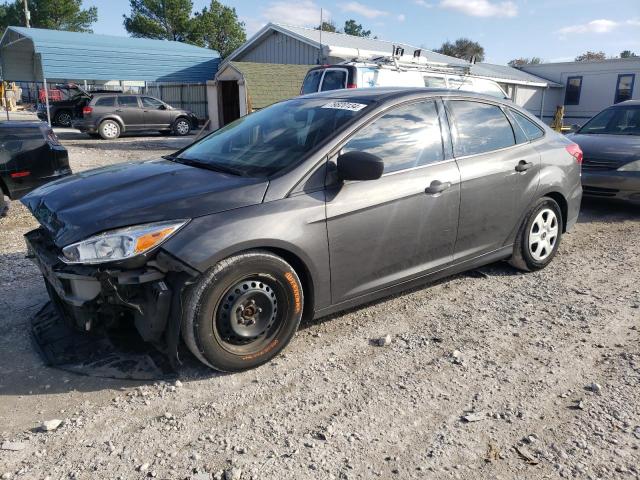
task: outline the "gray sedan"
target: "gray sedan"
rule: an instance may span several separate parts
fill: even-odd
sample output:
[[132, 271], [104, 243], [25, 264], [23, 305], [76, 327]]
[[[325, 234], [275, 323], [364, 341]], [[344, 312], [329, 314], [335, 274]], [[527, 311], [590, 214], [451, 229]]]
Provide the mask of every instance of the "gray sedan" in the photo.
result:
[[640, 100], [629, 100], [607, 108], [591, 119], [574, 134], [567, 137], [579, 144], [584, 154], [582, 181], [585, 195], [597, 197], [614, 198], [640, 203]]
[[322, 317], [426, 282], [501, 260], [508, 260], [517, 268], [528, 271], [545, 268], [557, 253], [561, 236], [576, 223], [581, 199], [580, 148], [510, 102], [486, 96], [432, 89], [376, 89], [335, 90], [285, 101], [242, 118], [168, 157], [140, 163], [120, 164], [75, 175], [35, 191], [22, 200], [42, 225], [25, 236], [31, 256], [43, 273], [48, 292], [61, 314], [82, 329], [110, 328], [133, 323], [144, 340], [162, 345], [176, 365], [180, 336], [197, 359], [216, 369], [236, 372], [268, 362], [290, 342], [302, 318]]

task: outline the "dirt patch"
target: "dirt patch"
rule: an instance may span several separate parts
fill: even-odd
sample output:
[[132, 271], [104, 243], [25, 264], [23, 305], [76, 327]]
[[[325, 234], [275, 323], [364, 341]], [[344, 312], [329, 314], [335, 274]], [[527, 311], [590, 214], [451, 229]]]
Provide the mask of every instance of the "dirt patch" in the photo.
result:
[[[29, 340], [28, 321], [47, 299], [37, 268], [24, 258], [23, 234], [36, 224], [23, 207], [13, 202], [6, 217], [0, 220], [0, 441], [8, 447], [0, 450], [0, 473], [10, 478], [209, 478], [233, 467], [244, 479], [393, 478], [533, 479], [550, 478], [639, 478], [640, 454], [640, 208], [586, 201], [578, 226], [564, 238], [558, 255], [546, 270], [523, 275], [502, 262], [482, 269], [480, 274], [461, 275], [303, 326], [292, 343], [275, 361], [252, 371], [230, 375], [215, 374], [188, 360], [178, 382], [141, 383], [83, 377], [44, 367]], [[69, 149], [73, 170], [167, 154], [185, 140], [168, 137], [122, 138], [112, 144], [70, 135], [61, 139]], [[43, 420], [62, 419], [56, 430], [45, 432], [36, 428]], [[371, 342], [390, 334], [391, 342]]]

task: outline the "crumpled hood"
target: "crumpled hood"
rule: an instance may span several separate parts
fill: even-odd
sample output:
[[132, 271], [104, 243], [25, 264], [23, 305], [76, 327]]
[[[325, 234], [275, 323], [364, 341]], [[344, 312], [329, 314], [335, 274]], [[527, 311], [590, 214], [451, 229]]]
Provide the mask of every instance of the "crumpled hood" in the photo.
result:
[[568, 135], [568, 138], [579, 145], [583, 152], [585, 159], [590, 158], [604, 160], [608, 160], [620, 166], [627, 163], [640, 159], [640, 136], [632, 135], [581, 134], [577, 133]]
[[176, 163], [168, 160], [159, 159], [142, 162], [124, 163], [79, 173], [45, 185], [25, 196], [21, 200], [41, 224], [50, 231], [57, 246], [62, 247], [103, 231], [121, 227], [158, 221], [191, 218], [257, 204], [262, 202], [268, 184], [268, 180], [235, 176]]

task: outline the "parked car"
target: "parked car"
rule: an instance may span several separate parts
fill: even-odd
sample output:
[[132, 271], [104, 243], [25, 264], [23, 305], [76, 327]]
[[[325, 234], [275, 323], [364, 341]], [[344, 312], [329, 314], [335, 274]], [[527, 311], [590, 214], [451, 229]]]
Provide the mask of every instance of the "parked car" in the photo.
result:
[[640, 100], [629, 100], [607, 108], [595, 116], [573, 134], [567, 136], [572, 140], [579, 144], [584, 153], [584, 159], [582, 167], [582, 182], [585, 196], [615, 198], [640, 203]]
[[[49, 109], [52, 125], [63, 127], [71, 127], [73, 119], [79, 117], [83, 108], [91, 99], [93, 94], [103, 92], [106, 90], [100, 90], [90, 93], [75, 84], [65, 84], [63, 85], [57, 85], [58, 90], [65, 93], [66, 98], [59, 100], [49, 102]], [[44, 121], [48, 121], [46, 109], [46, 104], [42, 102], [38, 104], [37, 115], [40, 120]]]
[[48, 182], [72, 174], [69, 166], [67, 150], [59, 143], [55, 134], [48, 125], [42, 122], [4, 121], [0, 123], [0, 197], [4, 194], [12, 200], [17, 200], [34, 189]]
[[421, 68], [397, 68], [393, 65], [378, 64], [369, 62], [345, 62], [338, 64], [312, 67], [308, 72], [303, 82], [300, 94], [308, 94], [317, 92], [348, 88], [397, 87], [423, 87], [442, 88], [486, 94], [502, 99], [508, 99], [507, 95], [497, 82], [487, 79], [460, 74], [450, 73], [427, 67]]
[[166, 134], [173, 133], [180, 136], [188, 135], [190, 130], [198, 125], [198, 119], [194, 114], [186, 110], [177, 109], [153, 97], [146, 95], [102, 93], [94, 95], [89, 103], [83, 107], [81, 117], [73, 121], [73, 127], [91, 135], [98, 135], [104, 139], [116, 139], [125, 131], [146, 131], [155, 130]]
[[64, 314], [82, 329], [107, 327], [122, 321], [133, 322], [145, 341], [165, 342], [171, 359], [176, 362], [179, 334], [198, 360], [218, 370], [239, 371], [266, 363], [290, 342], [302, 317], [320, 317], [435, 279], [505, 259], [524, 271], [547, 267], [556, 253], [562, 236], [576, 222], [581, 198], [579, 147], [511, 103], [484, 96], [426, 89], [377, 89], [335, 90], [285, 101], [242, 118], [163, 159], [117, 165], [78, 174], [25, 197], [23, 201], [42, 225], [26, 235], [27, 244], [44, 276], [49, 293]]

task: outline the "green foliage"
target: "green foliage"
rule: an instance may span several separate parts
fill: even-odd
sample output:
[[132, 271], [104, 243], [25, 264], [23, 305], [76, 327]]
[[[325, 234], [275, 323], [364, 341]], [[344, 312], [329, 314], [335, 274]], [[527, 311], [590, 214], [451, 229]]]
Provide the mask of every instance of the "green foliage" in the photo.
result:
[[136, 37], [182, 41], [186, 41], [192, 36], [193, 26], [191, 15], [193, 5], [191, 0], [130, 0], [131, 13], [129, 17], [124, 14], [124, 27], [131, 36]]
[[587, 52], [576, 57], [574, 61], [580, 62], [599, 61], [606, 60], [606, 54], [600, 50], [599, 52], [587, 51]]
[[635, 53], [629, 50], [625, 50], [621, 52], [620, 53], [620, 58], [630, 58], [639, 57]]
[[519, 57], [521, 58], [514, 59], [508, 62], [508, 65], [512, 67], [517, 67], [525, 65], [539, 64], [542, 63], [542, 59], [539, 57], [530, 57], [532, 58], [524, 57]]
[[365, 30], [361, 24], [357, 24], [355, 20], [351, 19], [346, 21], [345, 22], [344, 29], [344, 33], [350, 35], [362, 37], [370, 37], [372, 31], [368, 30]]
[[433, 50], [439, 53], [457, 58], [464, 59], [470, 62], [474, 56], [476, 61], [480, 62], [484, 60], [484, 48], [478, 43], [466, 38], [461, 38], [452, 43], [448, 41], [442, 44], [442, 45], [439, 49]]
[[[92, 32], [91, 27], [97, 20], [97, 8], [94, 6], [87, 9], [82, 9], [82, 0], [29, 0], [28, 4], [31, 16], [30, 26], [37, 28], [53, 29], [80, 32]], [[6, 2], [0, 6], [0, 27], [3, 31], [7, 26], [26, 26], [22, 0], [16, 0], [12, 2]]]
[[199, 12], [192, 14], [193, 6], [192, 0], [130, 0], [131, 16], [124, 16], [124, 26], [129, 34], [136, 37], [173, 40], [189, 43], [216, 50], [224, 57], [231, 53], [246, 41], [246, 35], [244, 29], [244, 23], [239, 21], [235, 9], [226, 6], [216, 0], [211, 0], [210, 5]]
[[201, 12], [197, 13], [194, 19], [193, 42], [201, 46], [216, 50], [224, 58], [242, 45], [246, 40], [246, 34], [244, 29], [245, 23], [239, 21], [237, 15], [235, 8], [228, 7], [215, 0], [211, 0], [209, 8], [204, 8]]
[[334, 22], [332, 21], [323, 21], [321, 26], [315, 27], [315, 30], [321, 30], [327, 32], [331, 32], [340, 33], [337, 28]]

